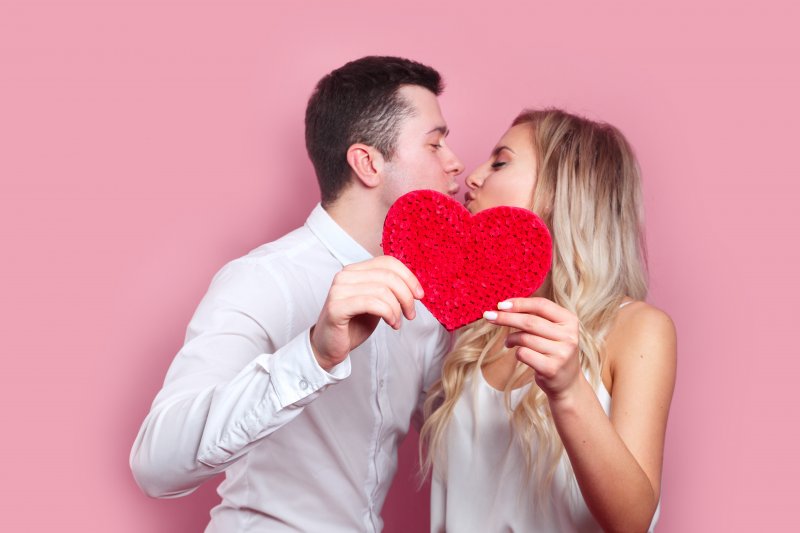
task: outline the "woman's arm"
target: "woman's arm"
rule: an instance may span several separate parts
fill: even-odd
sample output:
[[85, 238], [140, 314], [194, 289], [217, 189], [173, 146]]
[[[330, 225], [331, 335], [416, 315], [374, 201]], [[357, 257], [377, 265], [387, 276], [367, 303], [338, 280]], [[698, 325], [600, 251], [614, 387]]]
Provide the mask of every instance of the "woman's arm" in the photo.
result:
[[647, 531], [658, 502], [666, 422], [674, 386], [676, 369], [676, 339], [674, 326], [668, 315], [653, 307], [643, 303], [626, 311], [627, 318], [620, 322], [613, 336], [625, 342], [617, 342], [611, 360], [613, 383], [613, 404], [610, 418], [606, 415], [593, 390], [581, 371], [578, 359], [578, 320], [571, 312], [544, 298], [511, 299], [512, 312], [500, 312], [493, 322], [522, 330], [508, 336], [508, 346], [518, 346], [517, 358], [535, 369], [537, 383], [548, 396], [551, 411], [588, 508], [605, 531]]

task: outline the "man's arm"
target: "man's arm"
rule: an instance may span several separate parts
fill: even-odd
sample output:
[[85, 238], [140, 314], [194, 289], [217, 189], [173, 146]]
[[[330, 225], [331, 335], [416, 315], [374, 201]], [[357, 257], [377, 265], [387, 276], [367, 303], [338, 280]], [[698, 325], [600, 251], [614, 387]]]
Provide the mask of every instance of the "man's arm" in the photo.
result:
[[191, 493], [206, 479], [224, 470], [265, 437], [293, 419], [328, 386], [348, 376], [350, 372], [349, 352], [369, 337], [381, 318], [394, 327], [399, 327], [402, 316], [414, 319], [414, 297], [423, 295], [419, 282], [407, 268], [394, 258], [382, 256], [348, 266], [335, 277], [316, 324], [300, 332], [282, 346], [276, 346], [275, 339], [285, 339], [292, 328], [292, 298], [279, 277], [262, 265], [240, 260], [230, 263], [218, 273], [190, 323], [185, 344], [173, 362], [164, 384], [140, 430], [131, 452], [130, 463], [138, 484], [149, 496], [176, 497]]
[[156, 497], [176, 497], [191, 493], [205, 480], [222, 471], [241, 457], [259, 441], [294, 418], [328, 386], [348, 376], [350, 371], [349, 358], [327, 372], [318, 365], [310, 346], [308, 328], [302, 331], [283, 346], [275, 346], [274, 338], [285, 338], [291, 324], [291, 302], [282, 283], [263, 266], [239, 260], [228, 264], [217, 274], [189, 324], [185, 343], [170, 367], [165, 382], [141, 428], [131, 451], [130, 464], [136, 481], [147, 494]]

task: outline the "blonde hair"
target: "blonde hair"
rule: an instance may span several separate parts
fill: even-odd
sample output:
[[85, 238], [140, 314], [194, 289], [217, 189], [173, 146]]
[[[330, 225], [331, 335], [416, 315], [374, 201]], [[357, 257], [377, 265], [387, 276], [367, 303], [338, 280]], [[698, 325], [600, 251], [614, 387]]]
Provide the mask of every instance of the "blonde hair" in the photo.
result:
[[[580, 322], [579, 355], [582, 369], [587, 372], [593, 385], [598, 387], [601, 373], [600, 351], [619, 305], [626, 295], [643, 300], [647, 294], [647, 264], [639, 167], [632, 149], [620, 131], [609, 124], [595, 122], [556, 109], [524, 110], [511, 125], [529, 124], [536, 161], [537, 176], [529, 207], [544, 220], [553, 238], [553, 258], [550, 272], [537, 294], [550, 299], [575, 314]], [[447, 427], [455, 407], [470, 374], [508, 353], [502, 342], [511, 330], [481, 320], [459, 329], [455, 346], [445, 359], [441, 378], [430, 390], [424, 405], [425, 422], [421, 431], [420, 461], [423, 480], [430, 473], [434, 462], [443, 465], [446, 460], [444, 445]], [[515, 408], [511, 409], [510, 390], [530, 368], [519, 362], [505, 389], [505, 400], [515, 441], [522, 449], [535, 491], [535, 501], [542, 507], [549, 495], [555, 473], [565, 449], [554, 425], [546, 395], [534, 382]]]

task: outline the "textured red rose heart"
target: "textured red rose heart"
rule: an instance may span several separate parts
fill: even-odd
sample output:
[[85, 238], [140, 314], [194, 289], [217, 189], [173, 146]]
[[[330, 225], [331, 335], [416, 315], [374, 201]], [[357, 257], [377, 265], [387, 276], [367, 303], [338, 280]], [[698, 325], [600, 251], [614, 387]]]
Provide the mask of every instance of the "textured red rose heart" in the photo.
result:
[[495, 309], [498, 302], [509, 298], [530, 296], [541, 286], [550, 268], [552, 253], [551, 236], [544, 222], [530, 210], [505, 206], [486, 209], [473, 216], [453, 198], [435, 191], [421, 190], [402, 195], [389, 209], [383, 228], [382, 245], [384, 253], [400, 260], [417, 276], [425, 292], [422, 302], [437, 319], [450, 331], [481, 318], [484, 311]]

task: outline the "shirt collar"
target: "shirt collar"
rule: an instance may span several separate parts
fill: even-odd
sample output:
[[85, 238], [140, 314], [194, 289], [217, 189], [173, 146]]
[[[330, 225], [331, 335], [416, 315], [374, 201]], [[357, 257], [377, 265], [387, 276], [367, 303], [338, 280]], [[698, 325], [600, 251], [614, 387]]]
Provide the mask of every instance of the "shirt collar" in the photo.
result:
[[357, 242], [340, 226], [334, 220], [322, 207], [319, 202], [306, 220], [306, 224], [313, 233], [343, 266], [371, 259], [373, 256]]

